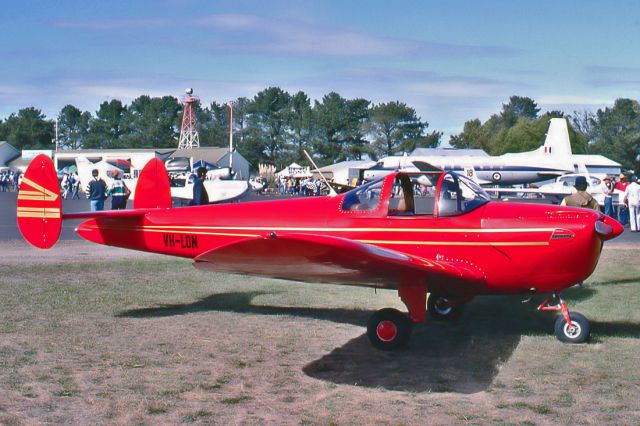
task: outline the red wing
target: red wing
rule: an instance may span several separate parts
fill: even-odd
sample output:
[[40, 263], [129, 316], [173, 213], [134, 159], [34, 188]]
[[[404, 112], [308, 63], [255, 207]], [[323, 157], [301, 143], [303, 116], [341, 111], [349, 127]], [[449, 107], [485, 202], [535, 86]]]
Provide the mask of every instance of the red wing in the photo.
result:
[[415, 280], [437, 286], [447, 285], [472, 286], [482, 283], [484, 275], [481, 271], [452, 263], [425, 259], [380, 247], [342, 238], [309, 234], [291, 234], [283, 237], [247, 239], [211, 250], [197, 257], [194, 264], [196, 268], [211, 271], [237, 273], [303, 281], [348, 284], [396, 288], [401, 278]]

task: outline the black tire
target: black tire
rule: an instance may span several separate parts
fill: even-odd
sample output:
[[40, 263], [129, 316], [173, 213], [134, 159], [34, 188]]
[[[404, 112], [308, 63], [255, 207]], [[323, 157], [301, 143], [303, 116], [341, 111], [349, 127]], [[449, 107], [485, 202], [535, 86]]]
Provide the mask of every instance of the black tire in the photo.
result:
[[378, 310], [370, 319], [367, 325], [367, 334], [370, 341], [373, 346], [379, 349], [388, 351], [398, 349], [407, 345], [409, 341], [412, 329], [412, 324], [407, 315], [395, 309], [389, 308]]
[[442, 302], [449, 302], [446, 297], [434, 293], [430, 293], [427, 303], [427, 313], [431, 319], [436, 320], [456, 321], [462, 316], [464, 309], [463, 305], [447, 307], [441, 306]]
[[572, 344], [582, 343], [588, 339], [590, 332], [590, 323], [582, 314], [575, 312], [571, 312], [570, 316], [572, 327], [569, 327], [565, 318], [561, 314], [557, 319], [554, 328], [556, 337], [561, 341], [565, 343], [574, 343]]

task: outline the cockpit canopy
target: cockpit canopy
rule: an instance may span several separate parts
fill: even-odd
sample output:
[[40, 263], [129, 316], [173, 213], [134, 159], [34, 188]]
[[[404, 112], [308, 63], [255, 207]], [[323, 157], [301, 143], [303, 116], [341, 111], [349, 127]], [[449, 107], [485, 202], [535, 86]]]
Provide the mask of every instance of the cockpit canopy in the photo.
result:
[[489, 195], [474, 181], [454, 172], [447, 172], [440, 180], [437, 193], [438, 197], [437, 205], [438, 211], [438, 217], [454, 216], [466, 213], [490, 201]]
[[396, 173], [366, 184], [347, 193], [344, 198], [341, 207], [343, 211], [355, 212], [366, 211], [372, 212], [377, 210], [381, 207], [381, 203], [388, 200], [388, 215], [432, 215], [436, 217], [448, 217], [464, 214], [484, 204], [490, 200], [489, 195], [475, 182], [454, 172], [432, 171], [434, 172]]

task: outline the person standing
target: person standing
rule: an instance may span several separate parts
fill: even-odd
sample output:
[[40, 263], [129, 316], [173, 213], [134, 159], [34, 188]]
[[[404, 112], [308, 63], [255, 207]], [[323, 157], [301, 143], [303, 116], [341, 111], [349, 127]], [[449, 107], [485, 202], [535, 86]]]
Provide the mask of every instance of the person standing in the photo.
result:
[[193, 191], [193, 198], [189, 205], [195, 206], [200, 205], [205, 205], [209, 203], [208, 194], [204, 185], [205, 180], [207, 171], [206, 167], [199, 167], [196, 172], [196, 177], [194, 178]]
[[574, 187], [576, 188], [577, 192], [564, 198], [561, 203], [562, 206], [579, 207], [592, 209], [596, 211], [600, 211], [600, 207], [596, 200], [586, 191], [588, 185], [585, 176], [576, 176]]
[[614, 217], [613, 201], [612, 197], [615, 187], [610, 177], [606, 176], [603, 181], [601, 188], [604, 195], [604, 214], [611, 217]]
[[112, 175], [113, 181], [106, 195], [112, 197], [111, 208], [112, 210], [125, 209], [126, 207], [127, 200], [130, 194], [130, 192], [121, 178], [118, 170], [113, 170]]
[[[624, 227], [628, 221], [629, 211], [626, 205], [624, 203], [619, 206], [618, 216], [618, 220]], [[620, 192], [625, 193], [626, 189], [629, 184], [629, 182], [627, 178], [624, 174], [620, 174], [620, 178], [616, 185], [615, 184], [615, 189], [619, 190]]]
[[72, 200], [76, 199], [80, 199], [78, 192], [79, 191], [80, 183], [79, 177], [77, 173], [72, 176], [73, 180], [72, 196]]
[[626, 187], [624, 195], [624, 204], [628, 207], [631, 232], [636, 232], [640, 231], [640, 185], [636, 176], [631, 177], [631, 183]]
[[69, 193], [69, 175], [68, 173], [64, 173], [62, 179], [61, 184], [62, 190], [63, 188], [62, 199], [66, 199]]
[[89, 184], [89, 190], [88, 197], [91, 203], [91, 211], [100, 211], [104, 210], [104, 200], [107, 198], [106, 193], [107, 190], [106, 183], [99, 177], [99, 173], [97, 169], [93, 169], [92, 174], [93, 178]]

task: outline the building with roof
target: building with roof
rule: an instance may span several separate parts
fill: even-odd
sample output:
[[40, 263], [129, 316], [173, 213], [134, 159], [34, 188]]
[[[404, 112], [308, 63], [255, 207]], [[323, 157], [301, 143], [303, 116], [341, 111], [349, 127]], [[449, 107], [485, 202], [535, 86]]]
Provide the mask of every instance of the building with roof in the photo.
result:
[[616, 176], [620, 174], [622, 170], [622, 165], [619, 163], [601, 155], [572, 154], [572, 156], [576, 172], [581, 172], [584, 165], [589, 173], [598, 174], [606, 174], [612, 176]]
[[[323, 167], [319, 169], [323, 176], [327, 179], [338, 184], [348, 186], [356, 186], [363, 180], [363, 171], [375, 165], [375, 161], [345, 161]], [[319, 178], [319, 174], [314, 171], [313, 173], [315, 178]]]

